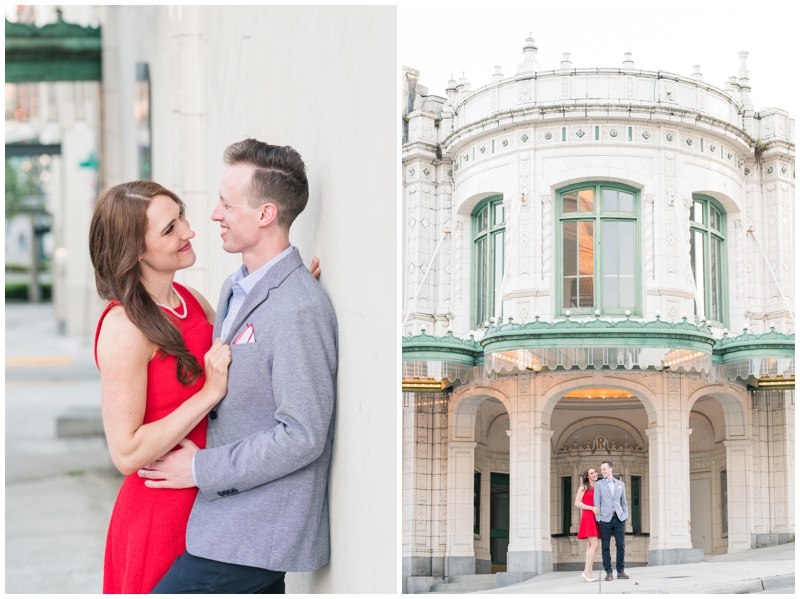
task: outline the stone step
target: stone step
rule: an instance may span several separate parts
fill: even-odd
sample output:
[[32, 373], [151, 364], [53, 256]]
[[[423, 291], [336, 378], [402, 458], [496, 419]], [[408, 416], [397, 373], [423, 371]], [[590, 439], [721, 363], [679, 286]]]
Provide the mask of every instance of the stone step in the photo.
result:
[[104, 436], [104, 430], [100, 407], [78, 406], [71, 406], [63, 413], [57, 417], [56, 426], [56, 433], [57, 438], [72, 438]]
[[447, 583], [475, 582], [496, 583], [497, 578], [496, 574], [473, 574], [469, 575], [459, 575], [447, 577]]
[[441, 592], [448, 593], [466, 593], [487, 590], [492, 590], [496, 588], [496, 582], [459, 582], [457, 583], [444, 583], [436, 584], [431, 587], [431, 592], [437, 593]]

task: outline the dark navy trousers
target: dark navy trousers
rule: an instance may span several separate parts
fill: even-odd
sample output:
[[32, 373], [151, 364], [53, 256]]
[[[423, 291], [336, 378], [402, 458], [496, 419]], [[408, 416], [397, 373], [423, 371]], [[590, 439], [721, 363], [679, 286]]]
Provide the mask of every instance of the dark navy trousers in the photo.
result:
[[150, 593], [155, 594], [285, 594], [284, 573], [248, 566], [225, 563], [194, 556], [186, 552], [174, 561], [170, 569]]
[[610, 550], [610, 540], [613, 533], [616, 546], [616, 568], [618, 573], [623, 572], [625, 566], [624, 562], [625, 552], [625, 522], [620, 520], [615, 512], [610, 522], [598, 521], [601, 537], [603, 567], [607, 574], [612, 574]]

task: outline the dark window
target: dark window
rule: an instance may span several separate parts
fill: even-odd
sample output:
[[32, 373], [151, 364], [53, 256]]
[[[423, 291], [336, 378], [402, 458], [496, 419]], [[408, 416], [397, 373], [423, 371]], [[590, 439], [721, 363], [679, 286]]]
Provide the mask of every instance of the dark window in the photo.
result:
[[562, 534], [566, 534], [570, 533], [572, 508], [572, 498], [571, 477], [562, 477], [562, 519], [561, 530]]
[[634, 534], [641, 532], [641, 477], [637, 476], [631, 476], [631, 521], [632, 529]]
[[480, 534], [480, 506], [481, 484], [481, 472], [474, 472], [474, 492], [473, 503], [474, 507], [473, 524], [473, 530], [474, 534]]

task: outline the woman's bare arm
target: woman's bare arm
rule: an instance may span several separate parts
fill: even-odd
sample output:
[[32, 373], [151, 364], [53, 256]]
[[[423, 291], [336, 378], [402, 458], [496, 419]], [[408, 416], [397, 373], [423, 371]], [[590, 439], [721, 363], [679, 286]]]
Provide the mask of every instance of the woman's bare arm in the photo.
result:
[[[155, 422], [143, 424], [146, 405], [147, 381], [147, 368], [154, 351], [153, 345], [129, 319], [121, 307], [115, 307], [105, 316], [98, 340], [97, 350], [98, 362], [101, 372], [101, 396], [103, 421], [110, 453], [115, 466], [125, 475], [131, 474], [165, 454], [187, 435], [224, 396], [220, 391], [219, 376], [214, 384], [205, 386], [166, 417]], [[217, 353], [228, 347], [216, 342]], [[217, 369], [224, 360], [222, 357]]]
[[578, 490], [574, 506], [581, 509], [592, 509], [593, 506], [589, 506], [583, 503], [582, 500], [586, 490], [586, 488], [582, 483]]

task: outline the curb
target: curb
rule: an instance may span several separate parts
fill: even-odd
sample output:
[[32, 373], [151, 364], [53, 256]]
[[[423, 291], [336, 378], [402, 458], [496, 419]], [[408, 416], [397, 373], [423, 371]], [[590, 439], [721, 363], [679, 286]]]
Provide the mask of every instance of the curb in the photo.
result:
[[[758, 579], [728, 583], [700, 585], [682, 587], [660, 592], [667, 594], [743, 594], [752, 593], [788, 587], [795, 584], [795, 574], [787, 574]], [[643, 594], [652, 593], [655, 591], [629, 591], [622, 594]]]

